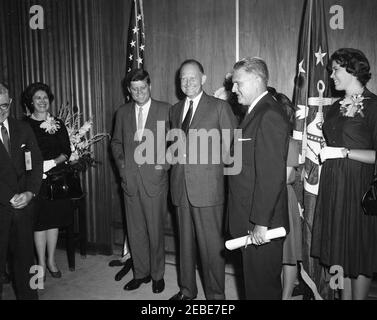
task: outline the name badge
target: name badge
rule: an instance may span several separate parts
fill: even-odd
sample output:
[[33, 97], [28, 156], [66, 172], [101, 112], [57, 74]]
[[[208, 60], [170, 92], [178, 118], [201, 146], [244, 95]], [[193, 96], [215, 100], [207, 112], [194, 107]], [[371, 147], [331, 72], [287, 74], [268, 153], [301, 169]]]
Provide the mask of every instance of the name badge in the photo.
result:
[[32, 170], [32, 165], [31, 152], [29, 151], [25, 151], [25, 163], [26, 171], [28, 171]]

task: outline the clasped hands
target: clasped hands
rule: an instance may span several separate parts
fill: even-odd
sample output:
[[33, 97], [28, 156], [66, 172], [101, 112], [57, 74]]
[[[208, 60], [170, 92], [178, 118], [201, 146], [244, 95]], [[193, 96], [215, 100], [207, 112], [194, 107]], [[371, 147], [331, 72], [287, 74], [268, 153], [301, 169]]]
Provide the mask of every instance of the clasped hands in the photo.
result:
[[325, 146], [327, 147], [322, 148], [318, 155], [319, 157], [319, 162], [322, 163], [323, 163], [328, 159], [345, 158], [347, 155], [347, 148], [341, 147], [331, 147]]
[[250, 231], [249, 229], [249, 235], [246, 240], [245, 247], [246, 249], [248, 242], [248, 238], [251, 239], [252, 244], [257, 245], [262, 245], [270, 242], [270, 240], [267, 240], [266, 237], [267, 227], [265, 226], [255, 225], [253, 231]]
[[29, 191], [27, 191], [19, 194], [15, 194], [10, 201], [11, 204], [14, 209], [22, 209], [27, 206], [33, 197], [33, 194]]

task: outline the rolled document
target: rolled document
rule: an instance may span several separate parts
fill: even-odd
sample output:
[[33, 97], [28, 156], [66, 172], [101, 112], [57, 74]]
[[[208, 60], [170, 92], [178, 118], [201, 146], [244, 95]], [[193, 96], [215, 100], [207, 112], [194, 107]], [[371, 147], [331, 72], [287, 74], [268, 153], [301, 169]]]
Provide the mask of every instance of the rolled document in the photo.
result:
[[[253, 244], [250, 236], [244, 236], [242, 237], [241, 237], [226, 241], [225, 245], [228, 250], [233, 250], [237, 249], [246, 245], [246, 240], [247, 238], [247, 243], [248, 245]], [[266, 240], [270, 240], [286, 236], [286, 231], [284, 227], [281, 227], [273, 229], [267, 230], [266, 235]]]

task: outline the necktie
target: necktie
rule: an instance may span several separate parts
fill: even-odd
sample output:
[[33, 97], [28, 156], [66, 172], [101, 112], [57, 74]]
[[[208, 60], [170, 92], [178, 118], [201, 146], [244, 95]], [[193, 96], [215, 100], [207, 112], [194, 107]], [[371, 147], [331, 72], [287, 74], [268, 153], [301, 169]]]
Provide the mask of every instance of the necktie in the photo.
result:
[[142, 139], [143, 122], [143, 120], [142, 107], [139, 107], [138, 118], [137, 128], [139, 135], [139, 141], [143, 140]]
[[191, 119], [193, 111], [193, 102], [194, 101], [190, 100], [189, 108], [187, 112], [183, 122], [182, 125], [182, 129], [185, 133], [187, 135]]
[[8, 154], [10, 154], [10, 141], [7, 129], [6, 128], [4, 125], [4, 123], [1, 123], [1, 132], [3, 140], [3, 144], [4, 144], [6, 151], [7, 149]]

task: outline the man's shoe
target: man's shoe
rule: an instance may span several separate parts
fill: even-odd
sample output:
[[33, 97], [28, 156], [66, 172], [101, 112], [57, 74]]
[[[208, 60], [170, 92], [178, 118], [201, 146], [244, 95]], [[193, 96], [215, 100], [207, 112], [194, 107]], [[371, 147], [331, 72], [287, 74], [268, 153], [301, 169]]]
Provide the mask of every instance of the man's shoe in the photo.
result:
[[114, 260], [111, 260], [108, 265], [110, 267], [117, 267], [122, 266], [125, 264], [118, 259]]
[[153, 280], [152, 283], [152, 289], [153, 293], [161, 293], [165, 288], [165, 283], [163, 277], [162, 279], [155, 281], [157, 280]]
[[191, 298], [189, 297], [184, 295], [183, 293], [179, 292], [178, 293], [171, 297], [169, 300], [192, 300], [196, 298], [194, 297], [195, 298]]
[[151, 276], [149, 276], [139, 279], [133, 279], [124, 286], [124, 290], [130, 291], [139, 288], [142, 283], [147, 283], [151, 281]]
[[115, 281], [119, 281], [131, 270], [132, 266], [132, 260], [130, 257], [124, 264], [123, 268], [115, 275]]

